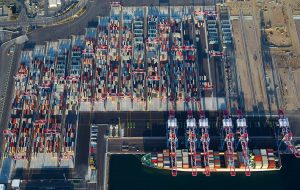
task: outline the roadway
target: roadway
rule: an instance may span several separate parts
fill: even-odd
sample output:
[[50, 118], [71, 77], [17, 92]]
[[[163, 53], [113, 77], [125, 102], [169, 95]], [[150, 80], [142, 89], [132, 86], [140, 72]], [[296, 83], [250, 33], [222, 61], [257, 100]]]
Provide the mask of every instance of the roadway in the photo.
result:
[[6, 21], [0, 22], [0, 27], [11, 27], [31, 25], [33, 26], [40, 25], [52, 25], [58, 22], [62, 21], [75, 15], [78, 11], [86, 6], [89, 1], [90, 0], [81, 0], [73, 7], [74, 8], [70, 10], [61, 15], [52, 17], [48, 17], [32, 18], [28, 18], [26, 15], [26, 13], [25, 8], [22, 9], [17, 20], [10, 21]]
[[107, 157], [106, 152], [107, 154], [106, 145], [106, 140], [105, 135], [107, 128], [108, 130], [108, 125], [100, 125], [98, 129], [99, 129], [98, 134], [98, 138], [97, 155], [97, 163], [98, 167], [97, 174], [97, 189], [100, 190], [105, 190], [104, 186], [105, 187], [107, 183], [106, 176], [107, 178], [106, 174], [108, 173], [106, 158], [107, 160]]
[[[14, 47], [14, 54], [19, 55], [21, 50], [21, 46], [19, 45], [12, 45], [15, 43], [11, 42], [8, 42], [8, 44], [13, 46], [1, 46], [0, 49], [1, 55], [1, 59], [4, 60], [0, 62], [0, 116], [0, 160], [2, 159], [3, 145], [4, 147], [3, 140], [3, 136], [2, 138], [3, 131], [8, 125], [8, 123], [10, 115], [10, 109], [12, 100], [13, 92], [14, 81], [13, 78], [15, 72], [16, 74], [17, 70], [17, 66], [19, 61], [19, 56], [16, 56], [12, 55], [8, 56], [7, 53], [8, 52], [10, 47]], [[1, 167], [1, 162], [0, 165]]]

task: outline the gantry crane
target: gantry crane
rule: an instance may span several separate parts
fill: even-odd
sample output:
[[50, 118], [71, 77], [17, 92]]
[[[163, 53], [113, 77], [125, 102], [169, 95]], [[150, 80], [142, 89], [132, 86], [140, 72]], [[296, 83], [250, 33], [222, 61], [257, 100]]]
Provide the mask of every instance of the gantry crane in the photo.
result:
[[246, 176], [250, 176], [251, 172], [250, 171], [250, 161], [249, 156], [248, 139], [249, 141], [248, 136], [246, 120], [241, 111], [238, 111], [238, 119], [236, 120], [237, 126], [237, 132], [236, 132], [239, 136], [239, 143], [241, 143], [243, 160], [245, 168], [245, 172]]
[[170, 147], [170, 157], [172, 172], [172, 176], [177, 176], [177, 168], [176, 153], [176, 149], [178, 145], [177, 132], [178, 127], [177, 124], [177, 120], [173, 111], [170, 111], [168, 121], [168, 144]]
[[197, 171], [196, 154], [196, 145], [197, 141], [196, 132], [196, 121], [194, 117], [193, 116], [192, 111], [188, 111], [188, 117], [186, 121], [187, 127], [187, 129], [186, 130], [188, 139], [187, 139], [189, 144], [189, 148], [190, 160], [192, 168], [192, 176], [197, 176]]
[[281, 133], [282, 137], [281, 141], [278, 147], [278, 150], [281, 146], [282, 142], [286, 145], [289, 150], [298, 158], [300, 158], [300, 153], [293, 144], [292, 141], [293, 135], [290, 128], [289, 122], [287, 117], [285, 117], [283, 110], [279, 110], [278, 114], [279, 118], [278, 120], [279, 124], [279, 128], [281, 129]]
[[234, 138], [232, 120], [229, 115], [228, 111], [226, 109], [224, 112], [224, 119], [222, 120], [223, 126], [222, 125], [222, 130], [224, 130], [225, 134], [224, 142], [226, 142], [227, 150], [228, 167], [230, 168], [230, 172], [231, 176], [235, 176], [235, 172], [234, 157]]
[[199, 127], [201, 131], [201, 140], [203, 151], [204, 159], [203, 163], [204, 162], [205, 169], [204, 173], [206, 176], [210, 176], [209, 159], [209, 144], [210, 140], [209, 135], [209, 131], [208, 118], [205, 117], [205, 113], [202, 111], [200, 111], [199, 126]]

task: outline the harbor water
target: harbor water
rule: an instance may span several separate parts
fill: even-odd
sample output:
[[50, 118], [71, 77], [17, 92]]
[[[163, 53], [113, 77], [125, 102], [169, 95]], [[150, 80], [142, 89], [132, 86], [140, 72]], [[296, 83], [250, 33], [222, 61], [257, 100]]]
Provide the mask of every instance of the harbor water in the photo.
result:
[[197, 177], [193, 177], [191, 173], [185, 173], [179, 172], [176, 178], [171, 176], [171, 171], [161, 170], [146, 167], [141, 164], [140, 160], [141, 156], [129, 155], [112, 155], [110, 163], [109, 190], [170, 190], [197, 189], [210, 189], [215, 190], [220, 189], [224, 190], [229, 189], [258, 190], [263, 189], [281, 190], [290, 189], [299, 189], [298, 181], [300, 178], [300, 159], [295, 158], [293, 155], [286, 155], [282, 156], [282, 163], [283, 167], [280, 171], [264, 172], [258, 172], [252, 173], [250, 177], [246, 177], [244, 173], [237, 173], [237, 176], [231, 177], [229, 173], [211, 173], [210, 178], [199, 172]]

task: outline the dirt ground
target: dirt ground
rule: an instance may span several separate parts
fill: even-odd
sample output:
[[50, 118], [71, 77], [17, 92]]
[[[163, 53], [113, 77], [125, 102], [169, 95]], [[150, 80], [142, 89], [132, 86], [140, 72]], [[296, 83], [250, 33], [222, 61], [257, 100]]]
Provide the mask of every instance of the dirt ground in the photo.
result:
[[[272, 0], [251, 0], [247, 2], [233, 2], [227, 3], [229, 7], [232, 16], [239, 16], [241, 9], [244, 16], [253, 15], [254, 23], [249, 19], [244, 19], [244, 28], [246, 45], [250, 66], [251, 74], [255, 91], [255, 97], [258, 102], [264, 102], [263, 105], [267, 104], [267, 90], [270, 94], [271, 110], [277, 110], [275, 95], [278, 94], [278, 102], [279, 106], [283, 106], [287, 110], [295, 110], [300, 109], [300, 20], [294, 20], [294, 15], [300, 15], [300, 0], [280, 0], [276, 1]], [[253, 95], [251, 95], [251, 89], [249, 81], [249, 77], [247, 73], [249, 69], [245, 63], [245, 51], [241, 39], [240, 20], [232, 20], [234, 42], [236, 47], [236, 57], [241, 86], [245, 92], [245, 104], [249, 106], [253, 104]], [[274, 69], [272, 73], [271, 66], [266, 66], [266, 77], [267, 85], [265, 85], [263, 71], [259, 68], [262, 64], [256, 55], [260, 55], [261, 42], [258, 39], [256, 44], [254, 44], [255, 34], [251, 28], [256, 21], [257, 38], [260, 39], [260, 32], [259, 23], [261, 22], [260, 11], [263, 11], [265, 26], [264, 31], [267, 37], [267, 44], [270, 45], [270, 52], [272, 57]]]
[[252, 96], [251, 89], [250, 79], [248, 75], [247, 66], [247, 64], [245, 58], [245, 50], [244, 48], [242, 35], [240, 27], [241, 27], [241, 22], [238, 20], [233, 20], [232, 22], [234, 41], [235, 45], [236, 57], [236, 62], [238, 75], [238, 79], [241, 91], [243, 92], [245, 109], [247, 111], [253, 111], [253, 109], [254, 101]]
[[264, 86], [262, 61], [259, 56], [260, 50], [260, 46], [258, 46], [257, 41], [258, 41], [257, 36], [255, 32], [254, 24], [253, 20], [244, 20], [244, 29], [246, 41], [245, 41], [247, 45], [246, 45], [248, 53], [249, 63], [249, 71], [252, 76], [252, 78], [254, 90], [256, 97], [255, 96], [258, 106], [260, 105], [260, 108], [266, 110], [268, 106], [267, 97]]
[[[282, 93], [285, 105], [285, 109], [290, 110], [296, 110], [300, 108], [299, 94], [298, 93], [299, 89], [297, 89], [295, 74], [296, 73], [286, 68], [282, 68], [280, 69], [279, 70], [278, 68], [281, 81], [282, 89]], [[297, 69], [299, 73], [300, 69]]]

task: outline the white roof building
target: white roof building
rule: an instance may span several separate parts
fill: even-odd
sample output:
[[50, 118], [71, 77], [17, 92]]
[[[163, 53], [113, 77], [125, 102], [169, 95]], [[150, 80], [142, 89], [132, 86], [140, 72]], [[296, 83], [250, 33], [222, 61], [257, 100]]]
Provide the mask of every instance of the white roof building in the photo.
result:
[[48, 4], [49, 8], [56, 8], [61, 5], [61, 0], [48, 0], [49, 6]]

